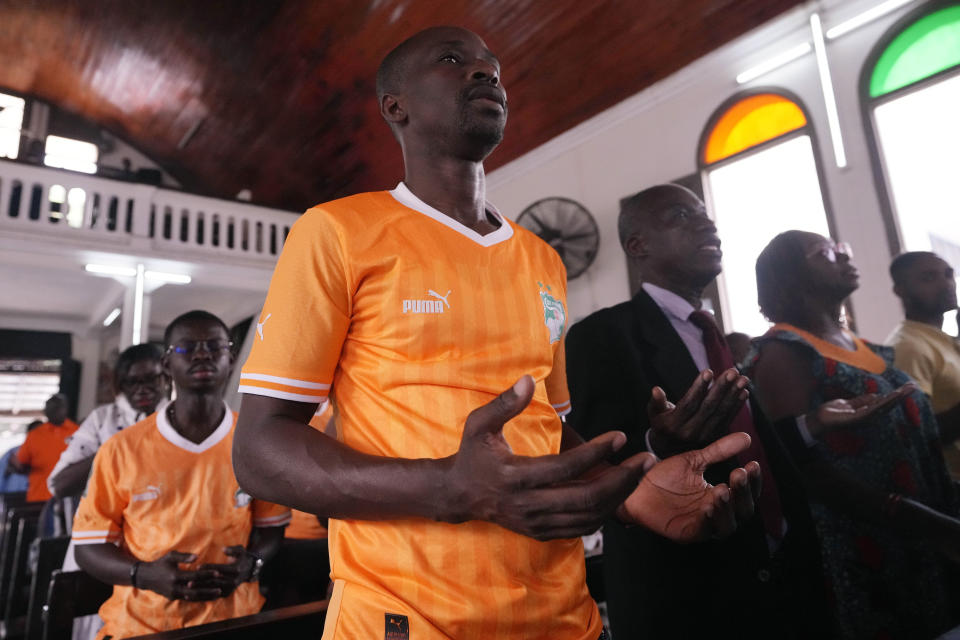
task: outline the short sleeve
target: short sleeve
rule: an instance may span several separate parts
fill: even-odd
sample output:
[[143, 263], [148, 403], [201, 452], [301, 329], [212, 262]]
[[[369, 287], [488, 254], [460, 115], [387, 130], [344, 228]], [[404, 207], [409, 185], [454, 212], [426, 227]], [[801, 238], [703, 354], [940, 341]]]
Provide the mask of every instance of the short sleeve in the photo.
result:
[[253, 522], [253, 527], [272, 527], [285, 526], [289, 524], [291, 519], [291, 511], [288, 507], [272, 503], [254, 499], [252, 502]]
[[119, 473], [120, 465], [113, 447], [105, 446], [96, 455], [85, 493], [80, 502], [74, 521], [72, 532], [72, 539], [75, 544], [119, 543], [122, 535], [123, 521], [123, 513], [129, 501], [127, 496], [119, 488]]
[[571, 401], [567, 383], [566, 372], [565, 339], [561, 339], [554, 353], [553, 369], [546, 379], [545, 383], [549, 401], [558, 414], [563, 417], [571, 412]]
[[932, 353], [927, 349], [911, 340], [902, 340], [895, 346], [894, 365], [908, 374], [915, 380], [922, 391], [929, 396], [932, 395], [937, 366]]
[[349, 324], [352, 307], [352, 288], [342, 231], [327, 211], [317, 208], [309, 211], [294, 224], [284, 246], [273, 275], [264, 307], [255, 327], [252, 350], [241, 372], [239, 389], [241, 393], [260, 395], [307, 403], [322, 403], [327, 397]]

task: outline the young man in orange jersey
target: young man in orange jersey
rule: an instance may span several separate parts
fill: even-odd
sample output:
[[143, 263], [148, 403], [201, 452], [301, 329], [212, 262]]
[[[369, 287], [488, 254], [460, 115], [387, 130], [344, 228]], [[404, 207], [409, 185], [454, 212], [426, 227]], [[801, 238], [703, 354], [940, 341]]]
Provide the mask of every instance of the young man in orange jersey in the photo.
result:
[[176, 400], [162, 404], [154, 414], [108, 439], [97, 452], [86, 491], [75, 518], [73, 530], [77, 564], [95, 577], [115, 586], [113, 594], [99, 610], [105, 624], [99, 637], [129, 637], [258, 613], [263, 603], [256, 580], [263, 562], [276, 552], [290, 517], [289, 509], [255, 500], [239, 488], [232, 471], [230, 455], [235, 417], [221, 398], [234, 360], [227, 328], [219, 318], [201, 310], [180, 315], [167, 327], [162, 368], [175, 384]]
[[[398, 46], [383, 60], [376, 80], [380, 109], [402, 148], [406, 177], [393, 191], [361, 194], [311, 208], [293, 227], [280, 257], [241, 380], [244, 396], [234, 448], [234, 464], [240, 484], [256, 496], [329, 517], [333, 593], [323, 639], [546, 638], [568, 640], [597, 640], [603, 633], [600, 615], [586, 588], [581, 534], [593, 531], [610, 513], [683, 541], [728, 534], [751, 510], [759, 476], [755, 465], [731, 474], [732, 489], [703, 482], [703, 467], [747, 448], [749, 436], [733, 433], [708, 448], [658, 463], [646, 453], [612, 466], [602, 461], [626, 442], [622, 432], [609, 432], [585, 443], [560, 420], [569, 407], [564, 368], [565, 274], [559, 255], [536, 237], [511, 223], [485, 201], [483, 160], [501, 141], [508, 110], [498, 60], [477, 35], [459, 28], [439, 27], [423, 31]], [[335, 407], [336, 440], [307, 426], [312, 414], [329, 395]], [[710, 402], [737, 404], [742, 388], [725, 382], [711, 390]]]

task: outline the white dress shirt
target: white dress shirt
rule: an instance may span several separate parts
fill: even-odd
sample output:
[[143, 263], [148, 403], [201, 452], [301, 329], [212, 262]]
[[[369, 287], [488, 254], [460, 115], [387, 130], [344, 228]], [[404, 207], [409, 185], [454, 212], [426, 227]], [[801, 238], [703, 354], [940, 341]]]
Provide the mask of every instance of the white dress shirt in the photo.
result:
[[53, 492], [53, 479], [65, 468], [94, 455], [105, 441], [124, 428], [132, 425], [146, 417], [146, 413], [135, 410], [129, 403], [123, 394], [118, 394], [113, 403], [99, 406], [90, 413], [77, 430], [69, 439], [67, 448], [62, 454], [47, 480], [48, 489]]
[[699, 371], [710, 368], [706, 350], [703, 340], [702, 330], [689, 320], [690, 314], [697, 309], [686, 300], [675, 293], [650, 283], [643, 283], [642, 288], [654, 301], [664, 314], [685, 345]]

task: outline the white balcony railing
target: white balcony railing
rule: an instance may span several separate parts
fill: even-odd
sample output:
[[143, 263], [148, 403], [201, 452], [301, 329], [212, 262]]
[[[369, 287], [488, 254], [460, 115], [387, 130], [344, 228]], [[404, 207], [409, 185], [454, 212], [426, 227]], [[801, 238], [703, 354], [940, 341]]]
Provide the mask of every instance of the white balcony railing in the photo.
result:
[[47, 238], [71, 238], [100, 246], [155, 251], [163, 255], [180, 254], [211, 258], [219, 256], [273, 264], [297, 215], [288, 212], [232, 201], [194, 195], [147, 185], [107, 179], [100, 177], [0, 160], [0, 230], [40, 234]]

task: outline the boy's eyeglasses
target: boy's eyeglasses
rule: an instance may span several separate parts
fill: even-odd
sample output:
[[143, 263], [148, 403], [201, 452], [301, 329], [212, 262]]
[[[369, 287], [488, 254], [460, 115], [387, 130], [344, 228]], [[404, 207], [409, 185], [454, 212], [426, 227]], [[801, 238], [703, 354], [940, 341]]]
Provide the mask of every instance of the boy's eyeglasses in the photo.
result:
[[202, 348], [210, 353], [214, 354], [224, 350], [228, 350], [232, 348], [234, 342], [216, 339], [208, 340], [193, 341], [187, 340], [172, 344], [168, 346], [167, 353], [176, 353], [182, 355], [191, 356]]

